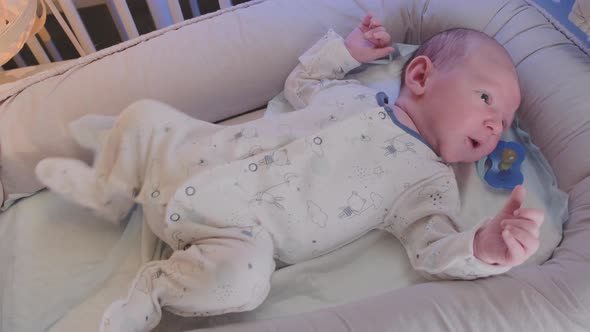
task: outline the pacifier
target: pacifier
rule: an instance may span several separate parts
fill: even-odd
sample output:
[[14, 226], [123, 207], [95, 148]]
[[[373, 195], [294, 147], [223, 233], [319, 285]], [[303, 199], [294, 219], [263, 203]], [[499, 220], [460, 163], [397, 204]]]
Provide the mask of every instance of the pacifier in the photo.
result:
[[512, 141], [499, 141], [497, 147], [487, 156], [478, 161], [476, 166], [479, 176], [487, 183], [494, 188], [507, 189], [511, 190], [524, 182], [524, 176], [521, 170], [521, 163], [525, 160], [526, 154], [524, 147], [519, 143]]

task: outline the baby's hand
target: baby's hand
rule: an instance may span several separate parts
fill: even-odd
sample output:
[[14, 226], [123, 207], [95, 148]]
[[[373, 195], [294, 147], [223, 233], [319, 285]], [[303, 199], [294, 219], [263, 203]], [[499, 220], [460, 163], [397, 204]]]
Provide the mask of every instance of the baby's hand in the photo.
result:
[[345, 40], [345, 44], [350, 54], [358, 61], [362, 63], [372, 61], [386, 56], [390, 54], [394, 51], [394, 48], [390, 46], [391, 38], [379, 21], [375, 19], [369, 12], [364, 19], [361, 24], [350, 33]]
[[496, 217], [487, 223], [476, 233], [474, 241], [474, 253], [475, 257], [486, 263], [507, 266], [515, 266], [522, 263], [537, 251], [539, 244], [539, 231], [544, 218], [544, 212], [538, 209], [526, 208], [521, 208], [526, 193], [524, 187], [518, 185], [513, 191], [508, 201], [504, 207]]

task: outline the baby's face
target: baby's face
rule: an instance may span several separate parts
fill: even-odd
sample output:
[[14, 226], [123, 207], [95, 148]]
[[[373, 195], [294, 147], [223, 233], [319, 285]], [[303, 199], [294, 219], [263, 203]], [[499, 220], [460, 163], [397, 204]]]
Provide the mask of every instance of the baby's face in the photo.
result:
[[501, 60], [499, 56], [492, 54], [493, 50], [483, 49], [475, 54], [467, 56], [464, 65], [459, 65], [449, 71], [433, 75], [429, 92], [424, 97], [428, 99], [427, 104], [430, 110], [428, 114], [431, 129], [437, 151], [446, 162], [472, 162], [478, 160], [492, 152], [496, 146], [503, 132], [512, 122], [517, 108], [520, 103], [520, 92], [516, 74], [511, 64]]

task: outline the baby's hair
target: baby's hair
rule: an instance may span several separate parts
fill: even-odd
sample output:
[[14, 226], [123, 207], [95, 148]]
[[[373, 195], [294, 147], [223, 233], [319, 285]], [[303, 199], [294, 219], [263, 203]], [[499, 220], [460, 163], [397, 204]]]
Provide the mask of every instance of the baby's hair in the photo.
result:
[[405, 85], [406, 70], [411, 61], [418, 56], [427, 56], [431, 61], [435, 68], [444, 70], [449, 69], [463, 60], [469, 48], [469, 43], [478, 40], [494, 44], [505, 51], [508, 58], [509, 56], [503, 47], [493, 38], [480, 31], [466, 28], [453, 28], [436, 34], [428, 39], [415, 50], [410, 58], [405, 64], [402, 70], [401, 79], [401, 87]]

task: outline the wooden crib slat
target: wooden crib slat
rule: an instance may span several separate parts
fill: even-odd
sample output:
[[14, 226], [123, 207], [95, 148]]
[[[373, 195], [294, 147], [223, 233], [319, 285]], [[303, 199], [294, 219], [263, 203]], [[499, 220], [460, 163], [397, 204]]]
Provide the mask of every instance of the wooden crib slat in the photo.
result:
[[20, 68], [28, 66], [27, 65], [27, 64], [20, 54], [18, 54], [13, 57], [13, 61], [16, 63], [17, 67], [21, 67]]
[[168, 0], [168, 6], [174, 23], [182, 22], [184, 19], [184, 17], [178, 0]]
[[161, 29], [174, 23], [172, 16], [169, 9], [167, 0], [147, 0], [148, 7], [154, 21], [156, 29]]
[[116, 25], [122, 40], [127, 40], [139, 37], [139, 33], [133, 18], [131, 14], [128, 6], [125, 0], [107, 0], [106, 4]]
[[86, 53], [91, 53], [96, 52], [94, 45], [86, 29], [72, 0], [57, 0], [65, 15], [75, 35], [79, 41], [82, 47]]
[[220, 9], [224, 9], [232, 6], [233, 5], [231, 0], [219, 0], [219, 3]]
[[48, 51], [50, 56], [53, 61], [61, 61], [63, 60], [52, 39], [51, 36], [44, 26], [39, 32], [38, 35]]
[[65, 20], [62, 16], [61, 13], [53, 2], [53, 0], [44, 0], [45, 3], [58, 22], [62, 29], [66, 34], [77, 51], [82, 57], [86, 52], [80, 44], [77, 38]]
[[197, 0], [189, 0], [189, 4], [193, 17], [196, 17], [201, 15], [200, 8], [199, 8]]
[[26, 43], [29, 48], [33, 54], [35, 58], [39, 64], [47, 64], [51, 62], [48, 56], [45, 52], [35, 35], [33, 35], [28, 39]]

